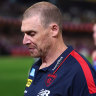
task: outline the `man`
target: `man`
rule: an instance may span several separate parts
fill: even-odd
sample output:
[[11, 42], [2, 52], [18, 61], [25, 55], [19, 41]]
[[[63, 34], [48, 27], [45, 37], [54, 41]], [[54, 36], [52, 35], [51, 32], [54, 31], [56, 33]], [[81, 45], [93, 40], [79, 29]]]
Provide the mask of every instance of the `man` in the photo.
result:
[[93, 66], [96, 71], [96, 24], [94, 24], [93, 27], [93, 37], [95, 49], [94, 50], [92, 53]]
[[63, 40], [62, 35], [62, 16], [58, 8], [54, 5], [50, 3], [46, 2], [40, 2], [33, 5], [25, 11], [22, 22], [21, 31], [25, 33], [24, 34], [23, 44], [27, 45], [31, 54], [32, 57], [40, 58], [40, 60], [35, 63], [32, 67], [30, 71], [28, 81], [26, 85], [26, 88], [24, 92], [25, 94], [23, 95], [28, 96], [96, 96], [96, 74], [94, 70], [87, 60], [73, 49], [71, 46], [66, 46]]
[[93, 34], [94, 44], [96, 47], [96, 24], [94, 24], [93, 27]]

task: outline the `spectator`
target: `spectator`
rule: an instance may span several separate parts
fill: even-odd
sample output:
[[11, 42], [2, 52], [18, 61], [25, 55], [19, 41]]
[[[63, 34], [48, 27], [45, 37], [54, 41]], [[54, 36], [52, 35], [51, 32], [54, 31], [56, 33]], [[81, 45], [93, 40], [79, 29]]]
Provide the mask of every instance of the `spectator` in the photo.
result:
[[94, 24], [93, 27], [93, 36], [94, 44], [95, 48], [92, 54], [92, 58], [93, 64], [94, 69], [96, 70], [96, 24]]

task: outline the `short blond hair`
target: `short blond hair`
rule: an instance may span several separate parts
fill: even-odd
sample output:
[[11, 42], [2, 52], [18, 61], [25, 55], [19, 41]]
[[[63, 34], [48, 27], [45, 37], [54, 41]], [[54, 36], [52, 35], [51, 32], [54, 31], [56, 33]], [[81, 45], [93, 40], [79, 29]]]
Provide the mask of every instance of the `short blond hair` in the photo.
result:
[[23, 19], [25, 19], [31, 17], [35, 15], [40, 15], [41, 23], [45, 26], [43, 27], [47, 27], [50, 23], [54, 22], [54, 23], [58, 24], [58, 25], [61, 31], [62, 29], [62, 21], [63, 23], [62, 15], [59, 9], [60, 8], [58, 8], [54, 5], [48, 2], [46, 2], [42, 1], [44, 2], [39, 2], [33, 5], [27, 9], [23, 15]]

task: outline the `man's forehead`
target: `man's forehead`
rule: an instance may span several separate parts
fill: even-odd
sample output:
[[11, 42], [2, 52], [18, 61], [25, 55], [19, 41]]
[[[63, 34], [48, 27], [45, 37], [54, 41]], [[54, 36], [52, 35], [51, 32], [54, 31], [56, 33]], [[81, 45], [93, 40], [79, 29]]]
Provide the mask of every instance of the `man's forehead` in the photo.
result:
[[36, 15], [33, 16], [28, 18], [24, 18], [26, 19], [22, 20], [22, 24], [23, 23], [26, 24], [24, 23], [34, 22], [34, 21], [38, 23], [39, 21], [40, 23], [40, 16]]
[[30, 28], [33, 28], [31, 27], [36, 28], [37, 26], [41, 26], [40, 17], [38, 16], [32, 16], [34, 17], [27, 18], [23, 20], [22, 19], [21, 31], [26, 31], [28, 30], [26, 29], [31, 30]]

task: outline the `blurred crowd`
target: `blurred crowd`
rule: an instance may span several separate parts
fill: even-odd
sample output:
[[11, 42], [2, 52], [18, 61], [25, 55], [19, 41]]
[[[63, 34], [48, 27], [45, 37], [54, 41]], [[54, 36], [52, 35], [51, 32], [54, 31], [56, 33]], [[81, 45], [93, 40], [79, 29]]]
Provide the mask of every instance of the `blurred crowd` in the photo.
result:
[[[71, 1], [73, 0], [68, 1], [62, 0], [43, 0], [45, 1], [49, 1], [56, 4], [61, 10], [63, 14], [64, 20], [64, 21], [68, 22], [72, 22], [77, 24], [79, 23], [86, 22], [84, 23], [88, 22], [92, 22], [96, 17], [96, 2], [90, 2], [92, 1], [88, 2], [87, 0], [86, 1], [85, 3], [84, 0], [83, 1], [81, 0], [82, 1], [78, 0], [74, 1], [75, 0]], [[0, 16], [3, 16], [7, 18], [8, 17], [20, 18], [22, 15], [22, 14], [26, 8], [30, 6], [34, 3], [39, 1], [43, 1], [41, 0], [0, 0]]]

